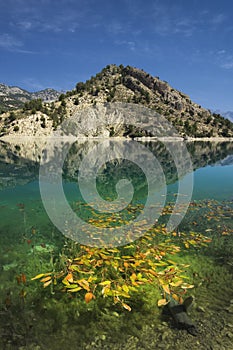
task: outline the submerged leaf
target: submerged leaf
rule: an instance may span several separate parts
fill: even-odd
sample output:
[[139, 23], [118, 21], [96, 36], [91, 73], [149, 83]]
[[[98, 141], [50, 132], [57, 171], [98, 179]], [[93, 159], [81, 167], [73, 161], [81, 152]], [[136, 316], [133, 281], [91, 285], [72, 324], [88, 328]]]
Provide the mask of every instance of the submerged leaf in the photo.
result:
[[48, 276], [43, 278], [39, 281], [43, 283], [48, 281], [51, 280], [51, 276]]
[[131, 311], [131, 307], [127, 304], [126, 303], [122, 303], [122, 305], [126, 310]]
[[45, 288], [51, 284], [52, 282], [51, 278], [50, 280], [44, 283], [43, 287]]
[[111, 284], [111, 281], [107, 280], [105, 281], [101, 282], [98, 284], [102, 286], [109, 285]]
[[45, 275], [46, 274], [42, 273], [37, 275], [34, 277], [30, 279], [33, 280], [39, 279]]
[[[69, 292], [73, 292], [72, 293], [80, 291], [82, 288], [80, 286], [70, 289], [66, 290]], [[70, 286], [66, 288], [69, 288], [74, 287], [70, 285]]]
[[93, 293], [91, 292], [87, 292], [85, 295], [85, 302], [88, 303], [95, 297]]
[[159, 307], [162, 306], [166, 305], [168, 302], [166, 299], [162, 299], [158, 300], [157, 304]]

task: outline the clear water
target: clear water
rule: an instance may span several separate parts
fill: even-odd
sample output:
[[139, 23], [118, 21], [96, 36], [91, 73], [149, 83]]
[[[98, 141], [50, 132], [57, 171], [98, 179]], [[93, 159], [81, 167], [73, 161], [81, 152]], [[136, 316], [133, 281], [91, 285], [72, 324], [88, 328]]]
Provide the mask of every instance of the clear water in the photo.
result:
[[[1, 279], [0, 291], [1, 299], [0, 321], [2, 335], [0, 349], [65, 349], [71, 347], [75, 349], [97, 349], [101, 348], [112, 349], [131, 349], [130, 337], [134, 337], [134, 342], [145, 341], [135, 349], [150, 349], [152, 330], [156, 345], [165, 343], [168, 349], [174, 349], [174, 337], [177, 337], [177, 330], [171, 328], [169, 323], [161, 329], [160, 311], [157, 306], [157, 295], [150, 291], [143, 302], [136, 299], [131, 303], [135, 306], [132, 311], [120, 310], [103, 299], [95, 309], [94, 302], [87, 305], [77, 297], [68, 297], [66, 293], [56, 292], [52, 295], [49, 288], [43, 288], [41, 284], [29, 279], [42, 272], [50, 271], [53, 262], [63, 258], [64, 246], [68, 246], [72, 255], [72, 242], [63, 235], [54, 225], [48, 216], [41, 200], [38, 178], [39, 170], [39, 161], [44, 145], [27, 144], [23, 142], [5, 143], [1, 142], [0, 185], [0, 210], [1, 214], [0, 229], [0, 257]], [[211, 324], [211, 320], [221, 311], [226, 324], [232, 316], [231, 311], [222, 310], [233, 303], [232, 281], [233, 267], [233, 143], [209, 143], [199, 142], [186, 145], [191, 155], [194, 171], [194, 187], [191, 200], [191, 206], [176, 232], [198, 231], [213, 239], [211, 244], [201, 249], [181, 250], [180, 262], [191, 263], [191, 275], [197, 276], [194, 293], [198, 303], [205, 310], [206, 326], [209, 330], [217, 326]], [[131, 163], [121, 160], [101, 169], [97, 184], [102, 197], [114, 200], [117, 196], [115, 186], [119, 179], [129, 177], [135, 190], [131, 205], [144, 205], [148, 190], [145, 177], [141, 171]], [[77, 183], [77, 167], [94, 143], [85, 143], [73, 145], [64, 165], [63, 172], [63, 186], [66, 197], [74, 211], [78, 202], [82, 209], [79, 213], [88, 221], [93, 212], [86, 209]], [[167, 183], [167, 203], [174, 203], [178, 189], [176, 168], [161, 143], [149, 142], [144, 145], [156, 156], [163, 168]], [[230, 350], [230, 343], [224, 335], [215, 342]], [[207, 349], [202, 333], [199, 344], [193, 343], [193, 348]], [[163, 342], [161, 336], [165, 331], [169, 332], [169, 339]], [[194, 309], [194, 315], [197, 322], [202, 318]], [[192, 203], [199, 204], [198, 208], [192, 210]], [[183, 340], [183, 350], [189, 347]], [[177, 348], [182, 349], [182, 343], [177, 342]]]

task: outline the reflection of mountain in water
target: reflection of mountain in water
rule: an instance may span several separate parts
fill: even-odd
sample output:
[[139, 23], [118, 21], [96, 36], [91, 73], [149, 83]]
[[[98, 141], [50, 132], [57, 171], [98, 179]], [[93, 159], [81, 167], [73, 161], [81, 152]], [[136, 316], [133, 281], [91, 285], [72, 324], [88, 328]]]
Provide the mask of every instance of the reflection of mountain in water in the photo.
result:
[[[149, 172], [154, 170], [150, 163], [146, 149], [152, 152], [161, 166], [165, 175], [167, 183], [174, 183], [177, 179], [177, 171], [173, 156], [166, 149], [176, 150], [182, 177], [191, 170], [184, 153], [185, 152], [184, 143], [176, 141], [172, 142], [161, 142], [149, 141], [144, 143], [140, 143], [143, 147], [141, 153], [137, 154], [138, 150], [134, 151], [135, 147], [132, 141], [124, 140], [84, 140], [73, 143], [67, 139], [62, 139], [52, 140], [47, 146], [46, 139], [38, 139], [34, 141], [28, 140], [9, 142], [0, 142], [0, 152], [1, 156], [0, 169], [0, 184], [1, 188], [28, 183], [38, 178], [40, 162], [51, 165], [51, 173], [57, 173], [56, 165], [64, 154], [69, 151], [68, 155], [65, 158], [63, 169], [63, 177], [69, 181], [77, 181], [80, 165], [90, 151], [97, 147], [97, 153], [90, 154], [89, 162], [93, 167], [92, 171], [94, 171], [99, 167], [98, 158], [111, 151], [112, 156], [114, 160], [105, 163], [98, 171], [100, 175], [98, 182], [116, 182], [123, 178], [128, 177], [132, 180], [137, 177], [137, 182], [141, 188], [145, 185], [145, 177], [135, 164], [135, 160], [143, 160]], [[186, 144], [187, 149], [191, 157], [193, 170], [210, 165], [218, 164], [227, 165], [233, 163], [233, 144], [229, 142], [218, 143], [204, 142], [191, 142]], [[162, 180], [159, 170], [153, 176], [159, 184]]]
[[219, 162], [219, 164], [224, 166], [225, 165], [233, 165], [233, 155], [228, 155], [228, 156]]

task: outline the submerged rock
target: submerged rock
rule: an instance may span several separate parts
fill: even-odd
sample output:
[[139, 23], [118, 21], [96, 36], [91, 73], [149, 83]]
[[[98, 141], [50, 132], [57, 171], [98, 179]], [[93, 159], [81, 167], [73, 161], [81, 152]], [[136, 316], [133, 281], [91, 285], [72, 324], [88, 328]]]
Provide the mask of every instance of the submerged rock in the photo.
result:
[[188, 308], [190, 307], [193, 301], [193, 297], [191, 296], [187, 298], [186, 298], [182, 304], [180, 304], [174, 299], [172, 297], [168, 304], [164, 307], [164, 309], [163, 313], [171, 315], [174, 321], [177, 328], [182, 329], [186, 329], [191, 335], [195, 336], [199, 333], [196, 326], [190, 318], [187, 313]]

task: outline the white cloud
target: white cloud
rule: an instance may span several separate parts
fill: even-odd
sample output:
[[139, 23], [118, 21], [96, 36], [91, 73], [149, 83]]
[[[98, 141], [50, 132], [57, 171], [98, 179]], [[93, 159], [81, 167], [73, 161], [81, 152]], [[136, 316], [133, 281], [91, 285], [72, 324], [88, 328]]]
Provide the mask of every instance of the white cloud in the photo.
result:
[[114, 21], [112, 22], [108, 25], [107, 26], [108, 31], [112, 34], [115, 35], [121, 34], [125, 32], [126, 31], [126, 27], [125, 24], [119, 23], [121, 22]]
[[223, 49], [218, 51], [217, 52], [218, 55], [222, 55], [226, 54], [226, 50]]
[[18, 48], [23, 46], [23, 43], [17, 39], [12, 36], [8, 34], [0, 34], [0, 47], [4, 48], [5, 49], [13, 49]]
[[225, 62], [221, 64], [221, 67], [228, 70], [233, 68], [233, 56], [230, 61], [229, 59], [228, 62]]
[[228, 51], [224, 49], [220, 49], [222, 50], [214, 51], [210, 52], [211, 56], [215, 59], [216, 64], [221, 68], [229, 70], [233, 68], [233, 54]]
[[210, 22], [215, 25], [222, 24], [226, 19], [227, 18], [225, 14], [219, 13], [221, 14], [218, 14], [214, 16], [213, 17]]
[[27, 54], [35, 54], [37, 53], [23, 48], [23, 42], [12, 36], [8, 34], [0, 34], [0, 50], [1, 48], [3, 49], [11, 52]]
[[136, 47], [136, 43], [133, 41], [122, 40], [118, 40], [114, 42], [116, 43], [114, 44], [127, 46], [130, 51], [135, 51]]
[[28, 21], [21, 21], [23, 22], [19, 22], [18, 25], [20, 27], [24, 30], [29, 30], [31, 29], [33, 25], [32, 22]]

